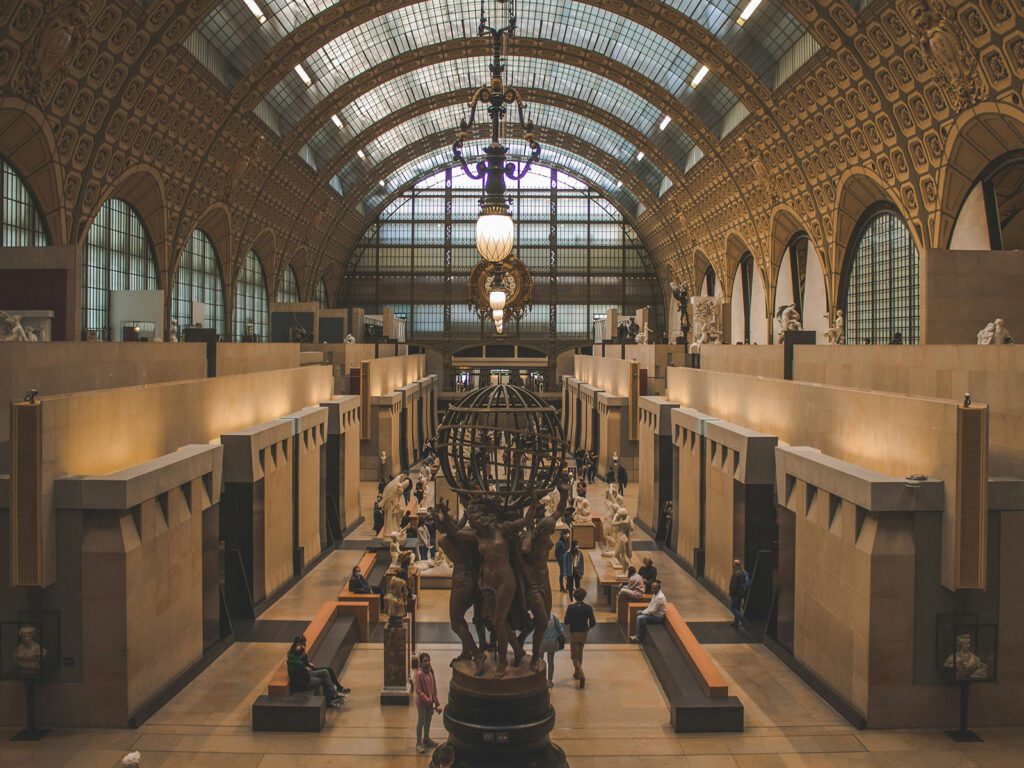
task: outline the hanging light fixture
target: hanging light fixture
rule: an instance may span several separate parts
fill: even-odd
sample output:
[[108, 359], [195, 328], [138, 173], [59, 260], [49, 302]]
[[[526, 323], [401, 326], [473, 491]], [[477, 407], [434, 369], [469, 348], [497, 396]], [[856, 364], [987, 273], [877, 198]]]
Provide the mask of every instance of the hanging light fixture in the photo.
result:
[[[499, 5], [505, 7], [507, 14], [505, 27], [496, 28], [488, 23], [486, 0], [482, 0], [478, 34], [482, 37], [490, 37], [492, 45], [491, 83], [477, 90], [471, 101], [468, 118], [461, 121], [457, 140], [453, 146], [453, 154], [468, 177], [483, 182], [483, 192], [480, 201], [481, 211], [476, 226], [476, 243], [478, 251], [485, 261], [500, 264], [511, 255], [514, 244], [514, 223], [510, 214], [507, 196], [506, 179], [517, 181], [527, 174], [540, 153], [540, 144], [534, 139], [532, 121], [526, 120], [523, 102], [515, 88], [505, 86], [503, 75], [505, 67], [502, 61], [504, 40], [515, 37], [517, 21], [514, 0], [499, 0]], [[522, 163], [508, 162], [508, 148], [503, 142], [502, 127], [508, 108], [515, 105], [519, 126], [525, 130], [524, 138], [530, 149], [530, 155]], [[485, 104], [491, 128], [490, 143], [484, 150], [482, 158], [474, 162], [467, 161], [463, 152], [464, 142], [470, 138], [470, 129], [476, 124], [477, 107]]]
[[488, 299], [490, 308], [495, 311], [504, 310], [507, 300], [507, 293], [503, 284], [501, 285], [492, 287]]

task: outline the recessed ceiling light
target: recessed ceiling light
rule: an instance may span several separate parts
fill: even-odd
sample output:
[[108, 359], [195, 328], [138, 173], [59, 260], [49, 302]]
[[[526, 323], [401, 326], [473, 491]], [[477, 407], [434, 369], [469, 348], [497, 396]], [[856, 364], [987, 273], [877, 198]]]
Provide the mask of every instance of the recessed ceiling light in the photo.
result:
[[378, 182], [380, 187], [384, 188], [386, 185], [385, 186], [385, 182], [383, 179]]
[[616, 182], [616, 186], [617, 188], [621, 188], [622, 186], [622, 182], [623, 181], [619, 180]]
[[749, 19], [760, 4], [762, 0], [750, 0], [737, 21], [737, 24], [741, 26]]
[[337, 114], [333, 114], [331, 118], [336, 127], [340, 129], [343, 127], [343, 123]]
[[702, 81], [705, 78], [709, 71], [708, 67], [706, 65], [702, 65], [691, 81], [691, 87], [696, 88]]
[[664, 131], [671, 121], [671, 117], [669, 115], [665, 115], [660, 123], [659, 128], [662, 131]]
[[362, 149], [358, 150], [357, 151], [357, 156], [361, 159], [365, 159], [365, 154]]
[[244, 0], [245, 4], [248, 8], [261, 24], [266, 23], [266, 17], [260, 7], [255, 0]]
[[301, 64], [297, 64], [294, 68], [296, 72], [305, 85], [308, 87], [312, 85], [312, 79], [306, 71]]
[[645, 155], [644, 151], [639, 151], [637, 155], [637, 161], [641, 161], [644, 159]]

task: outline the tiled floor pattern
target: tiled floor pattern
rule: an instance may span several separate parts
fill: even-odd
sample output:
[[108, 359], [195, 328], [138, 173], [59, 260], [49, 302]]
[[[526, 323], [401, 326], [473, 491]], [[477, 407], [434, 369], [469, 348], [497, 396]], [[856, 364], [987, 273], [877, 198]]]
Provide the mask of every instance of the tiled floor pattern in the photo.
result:
[[[554, 738], [568, 754], [572, 768], [1021, 768], [1024, 764], [1024, 729], [981, 729], [985, 743], [956, 745], [939, 731], [858, 732], [852, 728], [761, 644], [717, 643], [706, 645], [746, 707], [746, 732], [732, 735], [678, 736], [667, 725], [666, 702], [641, 650], [636, 645], [594, 643], [586, 649], [587, 688], [581, 691], [573, 685], [567, 651], [558, 655], [553, 701], [558, 717]], [[290, 631], [291, 622], [310, 618], [323, 601], [333, 598], [358, 556], [357, 550], [336, 551], [261, 616], [266, 636], [259, 642], [237, 642], [138, 730], [55, 731], [38, 743], [7, 742], [13, 730], [0, 730], [0, 768], [114, 768], [125, 753], [135, 748], [143, 753], [142, 768], [367, 768], [424, 768], [428, 761], [414, 752], [414, 712], [409, 708], [380, 706], [382, 650], [379, 644], [358, 644], [343, 675], [344, 681], [354, 692], [342, 710], [329, 712], [326, 730], [318, 735], [252, 733], [250, 726], [250, 703], [263, 690], [288, 645], [272, 641], [273, 631]], [[713, 638], [730, 618], [728, 612], [666, 556], [656, 552], [652, 555], [671, 599], [690, 622], [715, 622]], [[431, 590], [422, 592], [419, 619], [437, 624], [447, 621], [447, 591]], [[447, 692], [447, 664], [456, 651], [451, 643], [421, 645], [432, 652], [443, 699]], [[444, 738], [440, 717], [433, 722], [434, 739]], [[555, 586], [555, 601], [558, 611], [568, 602]], [[597, 604], [599, 621], [610, 622], [613, 616]], [[627, 506], [635, 503], [635, 488], [627, 489]], [[369, 538], [365, 525], [353, 538]]]

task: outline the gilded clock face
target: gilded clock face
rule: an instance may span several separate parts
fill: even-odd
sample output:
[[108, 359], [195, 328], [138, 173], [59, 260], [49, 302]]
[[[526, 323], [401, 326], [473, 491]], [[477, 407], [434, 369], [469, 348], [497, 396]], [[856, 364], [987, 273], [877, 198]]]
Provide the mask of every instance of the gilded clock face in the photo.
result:
[[[504, 286], [507, 296], [507, 303], [513, 303], [518, 296], [521, 289], [515, 272], [504, 272], [503, 277]], [[485, 295], [489, 295], [490, 291], [493, 290], [496, 275], [492, 272], [486, 275], [485, 284]]]

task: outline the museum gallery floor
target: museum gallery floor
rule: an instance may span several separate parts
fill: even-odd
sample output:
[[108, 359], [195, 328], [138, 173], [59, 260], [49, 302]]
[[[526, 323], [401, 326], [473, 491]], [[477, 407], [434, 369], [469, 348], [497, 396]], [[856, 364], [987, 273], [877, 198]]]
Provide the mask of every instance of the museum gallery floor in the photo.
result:
[[[586, 648], [587, 689], [579, 690], [572, 681], [568, 650], [558, 654], [552, 699], [558, 719], [553, 738], [565, 751], [572, 768], [902, 768], [1012, 768], [1024, 753], [1024, 728], [979, 729], [983, 744], [955, 744], [941, 731], [857, 731], [759, 642], [704, 643], [746, 708], [744, 734], [686, 736], [672, 733], [663, 692], [638, 646], [613, 638], [616, 642], [595, 642]], [[139, 750], [143, 768], [358, 768], [371, 764], [399, 768], [426, 767], [429, 758], [415, 752], [415, 710], [411, 707], [382, 707], [379, 703], [382, 662], [381, 642], [359, 643], [341, 678], [354, 691], [340, 711], [331, 711], [321, 734], [253, 733], [250, 726], [252, 702], [274, 673], [287, 649], [292, 625], [305, 625], [324, 601], [333, 597], [362, 554], [361, 547], [333, 552], [261, 616], [262, 631], [254, 642], [236, 642], [139, 729], [56, 730], [37, 743], [7, 741], [15, 729], [0, 730], [0, 767], [113, 768], [130, 751]], [[729, 611], [668, 557], [657, 551], [651, 553], [667, 594], [689, 620], [728, 628]], [[433, 625], [447, 620], [447, 591], [423, 590], [417, 621]], [[420, 646], [432, 654], [436, 669], [445, 670], [460, 648], [454, 638], [449, 642], [425, 642]], [[595, 601], [599, 624], [612, 624], [615, 618], [600, 601]], [[603, 514], [603, 484], [597, 483], [594, 506]], [[566, 600], [555, 584], [555, 612], [564, 611]], [[441, 701], [445, 701], [449, 675], [438, 674]], [[593, 595], [598, 590], [594, 574], [587, 574], [583, 584]], [[635, 486], [626, 488], [626, 506], [636, 506]], [[369, 539], [369, 526], [361, 527], [351, 541]], [[433, 738], [443, 740], [440, 718], [434, 718]], [[372, 500], [373, 484], [366, 482], [362, 498]], [[650, 539], [637, 531], [638, 548]]]

